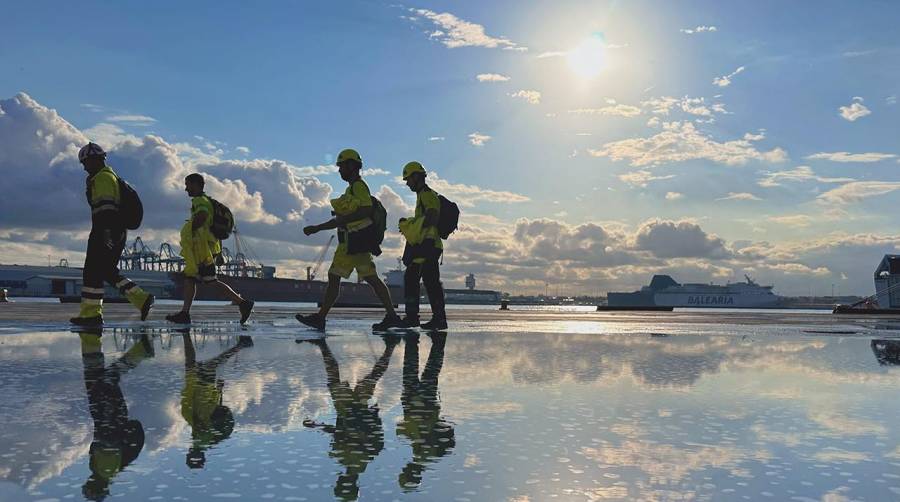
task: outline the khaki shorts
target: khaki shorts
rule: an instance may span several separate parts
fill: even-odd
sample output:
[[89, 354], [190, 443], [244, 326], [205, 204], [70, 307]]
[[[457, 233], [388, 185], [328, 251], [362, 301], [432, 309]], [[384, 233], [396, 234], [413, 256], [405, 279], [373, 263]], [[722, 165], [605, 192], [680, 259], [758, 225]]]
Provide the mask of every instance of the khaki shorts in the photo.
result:
[[197, 283], [201, 282], [206, 284], [211, 283], [216, 281], [216, 265], [211, 263], [212, 264], [200, 265], [197, 275], [191, 275], [185, 274], [185, 278], [193, 281]]
[[340, 243], [335, 252], [332, 263], [329, 269], [329, 274], [337, 275], [347, 280], [355, 269], [360, 278], [364, 278], [373, 276], [377, 276], [375, 265], [371, 253], [348, 254], [346, 243]]

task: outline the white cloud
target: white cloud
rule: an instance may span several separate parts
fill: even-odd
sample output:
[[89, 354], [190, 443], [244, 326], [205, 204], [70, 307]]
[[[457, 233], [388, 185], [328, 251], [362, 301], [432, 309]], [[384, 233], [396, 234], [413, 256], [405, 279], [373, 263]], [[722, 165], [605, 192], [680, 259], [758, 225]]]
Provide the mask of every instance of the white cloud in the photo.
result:
[[665, 193], [665, 199], [670, 201], [679, 200], [685, 197], [683, 194], [679, 192], [670, 192], [672, 191]]
[[110, 116], [105, 119], [110, 122], [122, 123], [134, 126], [150, 126], [158, 121], [154, 118], [146, 115], [126, 114], [123, 114]]
[[245, 155], [249, 154], [251, 152], [250, 151], [249, 147], [243, 146], [238, 146], [234, 149], [237, 151]]
[[461, 19], [450, 13], [439, 13], [426, 9], [410, 9], [411, 12], [433, 23], [438, 29], [429, 33], [429, 37], [439, 41], [449, 48], [470, 47], [501, 48], [521, 51], [528, 50], [504, 37], [494, 37], [486, 34], [484, 26]]
[[711, 26], [701, 25], [694, 28], [684, 28], [680, 29], [680, 32], [689, 35], [697, 33], [710, 32], [714, 32], [718, 31], [717, 26]]
[[731, 200], [754, 201], [758, 201], [763, 200], [758, 197], [750, 193], [746, 192], [729, 192], [727, 196], [715, 199], [716, 201]]
[[530, 200], [527, 196], [507, 191], [501, 191], [488, 189], [473, 185], [452, 183], [440, 177], [436, 171], [429, 171], [427, 177], [427, 182], [430, 187], [449, 198], [461, 206], [470, 207], [479, 202], [510, 203], [517, 203], [526, 202]]
[[428, 141], [433, 142], [444, 141], [445, 139], [445, 137], [441, 136], [432, 136], [428, 138]]
[[766, 219], [768, 221], [781, 225], [797, 228], [804, 228], [810, 226], [813, 220], [810, 216], [804, 215], [784, 215], [782, 216], [771, 216]]
[[541, 59], [549, 58], [562, 57], [567, 55], [567, 51], [546, 51], [548, 52], [543, 52], [537, 55], [536, 58]]
[[863, 98], [854, 96], [853, 101], [850, 105], [839, 107], [839, 115], [846, 120], [852, 122], [871, 114], [871, 112], [866, 106], [862, 104]]
[[819, 195], [817, 199], [825, 203], [837, 205], [846, 205], [862, 201], [868, 198], [889, 193], [900, 190], [900, 182], [872, 181], [855, 181], [830, 190]]
[[484, 146], [486, 142], [492, 139], [492, 136], [482, 134], [477, 132], [474, 132], [470, 134], [469, 133], [468, 137], [471, 144], [475, 146]]
[[654, 97], [641, 102], [641, 105], [651, 113], [659, 115], [668, 115], [671, 109], [679, 103], [679, 99], [667, 96], [661, 97]]
[[598, 108], [584, 108], [567, 111], [571, 114], [588, 115], [608, 115], [626, 117], [633, 117], [641, 114], [641, 109], [634, 106], [622, 104], [613, 104], [615, 105]]
[[638, 187], [645, 188], [650, 182], [675, 178], [675, 175], [671, 175], [657, 176], [647, 170], [638, 170], [632, 172], [624, 173], [617, 176], [623, 182], [633, 187]]
[[896, 95], [891, 95], [885, 98], [885, 103], [890, 106], [895, 105], [898, 101], [898, 99]]
[[833, 178], [818, 176], [814, 172], [809, 166], [798, 166], [792, 170], [771, 172], [765, 172], [763, 177], [756, 183], [760, 186], [765, 187], [772, 187], [781, 186], [782, 182], [797, 182], [814, 181], [824, 183], [844, 183], [856, 181], [854, 178]]
[[378, 175], [383, 176], [387, 176], [391, 174], [389, 171], [379, 168], [367, 168], [360, 171], [361, 176], [374, 176]]
[[897, 154], [871, 152], [861, 153], [851, 153], [850, 152], [821, 152], [806, 156], [805, 158], [811, 160], [826, 160], [834, 162], [849, 163], [865, 163], [878, 162], [884, 160], [896, 158]]
[[745, 66], [740, 66], [731, 73], [725, 76], [717, 77], [713, 80], [713, 84], [722, 87], [726, 87], [733, 83], [731, 79], [737, 75], [745, 70]]
[[521, 90], [509, 94], [510, 97], [522, 99], [530, 104], [535, 105], [539, 104], [541, 99], [541, 92], [534, 90]]
[[504, 75], [493, 73], [488, 73], [484, 74], [480, 74], [476, 75], [476, 79], [480, 82], [505, 82], [510, 80], [510, 77]]
[[745, 138], [723, 142], [718, 142], [696, 129], [691, 122], [663, 122], [663, 131], [647, 138], [632, 138], [608, 143], [598, 150], [588, 150], [591, 155], [597, 157], [608, 157], [615, 161], [628, 160], [632, 166], [637, 167], [692, 160], [707, 160], [726, 165], [743, 165], [752, 160], [767, 162], [781, 162], [787, 159], [787, 153], [781, 148], [764, 151], [757, 150], [753, 144], [754, 139]]
[[106, 108], [100, 105], [89, 103], [84, 103], [80, 105], [80, 106], [88, 110], [96, 113], [100, 113], [105, 112]]
[[687, 221], [674, 221], [654, 219], [646, 222], [639, 227], [634, 237], [635, 245], [638, 249], [646, 250], [661, 258], [673, 258], [677, 257], [694, 258], [704, 257], [709, 258], [723, 258], [729, 256], [730, 252], [725, 247], [725, 242], [717, 236], [708, 234], [697, 224]]

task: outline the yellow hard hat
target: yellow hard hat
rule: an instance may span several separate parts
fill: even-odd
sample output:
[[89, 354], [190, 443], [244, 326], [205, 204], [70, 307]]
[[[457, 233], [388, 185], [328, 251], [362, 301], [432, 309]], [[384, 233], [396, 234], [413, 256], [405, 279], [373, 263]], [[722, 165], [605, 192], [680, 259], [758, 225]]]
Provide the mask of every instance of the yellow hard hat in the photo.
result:
[[416, 161], [411, 161], [404, 166], [402, 178], [405, 180], [414, 173], [418, 173], [417, 172], [425, 174], [426, 171], [422, 164]]
[[339, 154], [336, 161], [336, 165], [348, 160], [352, 160], [362, 164], [362, 160], [359, 154], [356, 150], [350, 149], [343, 149]]

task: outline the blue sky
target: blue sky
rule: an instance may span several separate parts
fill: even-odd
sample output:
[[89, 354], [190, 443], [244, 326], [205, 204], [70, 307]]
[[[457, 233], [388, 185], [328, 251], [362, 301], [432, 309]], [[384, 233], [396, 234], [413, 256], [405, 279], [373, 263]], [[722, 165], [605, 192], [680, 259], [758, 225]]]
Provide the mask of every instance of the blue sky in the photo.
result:
[[[471, 200], [472, 223], [495, 234], [459, 239], [460, 275], [473, 264], [495, 263], [479, 273], [493, 288], [542, 290], [543, 282], [566, 281], [576, 290], [593, 291], [637, 286], [654, 272], [670, 270], [682, 280], [723, 281], [749, 272], [777, 285], [775, 290], [797, 294], [838, 282], [849, 293], [871, 290], [870, 273], [882, 253], [896, 251], [900, 232], [890, 210], [900, 199], [897, 135], [900, 112], [900, 41], [895, 28], [900, 6], [892, 2], [562, 2], [274, 3], [254, 7], [244, 2], [126, 4], [21, 2], [11, 8], [17, 19], [3, 28], [9, 43], [1, 45], [0, 100], [24, 93], [61, 116], [89, 138], [111, 141], [156, 135], [169, 144], [190, 144], [221, 161], [279, 160], [296, 167], [330, 164], [341, 147], [359, 148], [368, 167], [393, 173], [369, 176], [373, 190], [384, 184], [409, 203], [409, 193], [392, 179], [406, 161], [416, 159], [437, 172], [447, 193]], [[702, 239], [723, 243], [681, 253], [641, 247], [641, 232], [650, 233], [656, 220], [683, 232], [670, 238]], [[297, 263], [282, 255], [269, 258], [286, 270], [297, 269], [314, 249], [298, 249]], [[526, 271], [501, 265], [540, 256], [547, 261]], [[332, 173], [316, 174], [318, 180], [340, 191], [342, 182]], [[584, 240], [584, 225], [595, 225], [605, 234]], [[587, 46], [587, 60], [573, 61], [576, 48]], [[557, 230], [527, 231], [538, 220]], [[277, 195], [261, 192], [263, 210]], [[490, 241], [491, 257], [476, 255]], [[564, 258], [580, 251], [594, 258]]]

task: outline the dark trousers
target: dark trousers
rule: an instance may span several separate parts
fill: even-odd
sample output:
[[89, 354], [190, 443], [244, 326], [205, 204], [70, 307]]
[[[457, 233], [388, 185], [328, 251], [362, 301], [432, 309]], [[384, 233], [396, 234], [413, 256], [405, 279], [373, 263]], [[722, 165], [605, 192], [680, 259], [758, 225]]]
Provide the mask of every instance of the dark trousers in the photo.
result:
[[113, 244], [112, 248], [107, 247], [103, 230], [93, 228], [89, 237], [87, 251], [83, 271], [83, 281], [82, 298], [102, 300], [104, 283], [108, 283], [113, 286], [118, 288], [123, 295], [131, 289], [136, 285], [121, 274], [118, 265], [126, 240], [126, 232], [122, 230], [112, 230], [112, 236]]
[[404, 292], [405, 310], [407, 317], [419, 317], [420, 281], [424, 282], [434, 317], [440, 319], [446, 319], [444, 290], [441, 283], [438, 259], [436, 257], [426, 259], [425, 263], [410, 263], [405, 270], [404, 281]]

